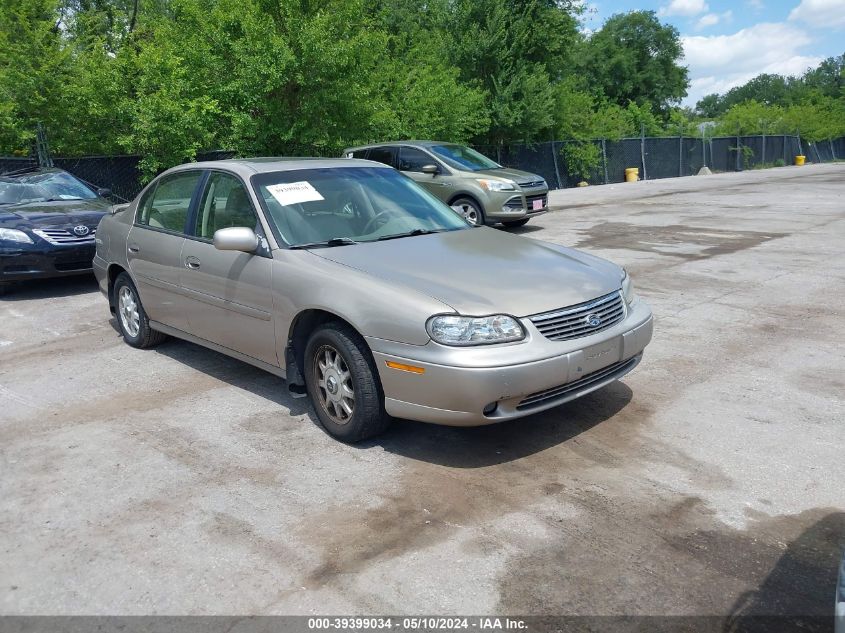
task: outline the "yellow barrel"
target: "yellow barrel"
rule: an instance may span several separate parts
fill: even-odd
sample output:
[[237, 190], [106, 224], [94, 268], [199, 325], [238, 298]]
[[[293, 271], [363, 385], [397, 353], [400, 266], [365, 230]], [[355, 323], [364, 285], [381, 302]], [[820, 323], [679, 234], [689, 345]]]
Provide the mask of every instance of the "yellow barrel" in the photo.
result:
[[805, 164], [805, 155], [796, 155], [794, 158], [794, 164], [797, 166], [801, 166]]
[[638, 176], [639, 168], [635, 167], [630, 168], [625, 168], [625, 178], [626, 182], [635, 182], [639, 180]]

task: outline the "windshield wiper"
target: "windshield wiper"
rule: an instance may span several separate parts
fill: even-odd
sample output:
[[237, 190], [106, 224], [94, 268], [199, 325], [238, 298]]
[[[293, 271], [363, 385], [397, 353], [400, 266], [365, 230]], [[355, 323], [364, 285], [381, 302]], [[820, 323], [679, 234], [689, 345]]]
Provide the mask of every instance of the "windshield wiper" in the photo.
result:
[[349, 245], [358, 244], [358, 242], [348, 237], [335, 237], [325, 241], [306, 243], [293, 245], [289, 247], [292, 250], [306, 249], [324, 247], [331, 247]]
[[376, 242], [377, 241], [381, 241], [395, 239], [399, 238], [412, 236], [432, 234], [442, 232], [447, 229], [438, 229], [434, 230], [426, 229], [418, 229], [420, 228], [407, 232], [387, 235], [377, 238]]

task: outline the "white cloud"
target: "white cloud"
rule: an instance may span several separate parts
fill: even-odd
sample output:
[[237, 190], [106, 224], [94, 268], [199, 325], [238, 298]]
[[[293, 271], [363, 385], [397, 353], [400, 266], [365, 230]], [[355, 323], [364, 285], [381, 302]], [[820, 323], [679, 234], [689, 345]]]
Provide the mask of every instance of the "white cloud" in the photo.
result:
[[718, 24], [719, 20], [718, 14], [713, 13], [709, 13], [701, 17], [696, 24], [695, 29], [699, 30]]
[[845, 0], [801, 0], [800, 4], [790, 12], [789, 19], [792, 21], [799, 21], [814, 27], [823, 28], [839, 28], [845, 26]]
[[761, 23], [732, 34], [713, 36], [682, 36], [685, 57], [684, 62], [689, 68], [691, 83], [685, 103], [692, 106], [702, 96], [715, 92], [722, 93], [731, 88], [742, 84], [761, 73], [774, 73], [784, 75], [798, 75], [821, 62], [823, 58], [801, 55], [801, 49], [812, 41], [802, 29], [788, 23]]
[[709, 13], [704, 15], [698, 20], [695, 26], [695, 30], [702, 30], [711, 26], [713, 26], [721, 22], [731, 22], [733, 15], [731, 9], [721, 14]]
[[761, 0], [746, 0], [745, 4], [751, 8], [759, 11], [763, 9], [765, 5]]
[[673, 15], [690, 17], [698, 15], [707, 11], [710, 8], [705, 0], [671, 0], [669, 4], [660, 8], [657, 13], [661, 16], [671, 16]]

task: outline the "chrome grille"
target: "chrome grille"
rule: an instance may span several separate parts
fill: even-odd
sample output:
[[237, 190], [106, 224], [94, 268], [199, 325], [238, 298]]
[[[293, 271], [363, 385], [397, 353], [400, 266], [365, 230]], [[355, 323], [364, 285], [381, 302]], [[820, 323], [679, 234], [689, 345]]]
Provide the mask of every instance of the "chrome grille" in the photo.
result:
[[[589, 335], [604, 330], [624, 319], [624, 303], [620, 292], [616, 291], [594, 300], [552, 312], [539, 314], [528, 318], [546, 338], [557, 341], [567, 340]], [[591, 326], [588, 322], [588, 318], [594, 315], [600, 319], [600, 324]]]
[[625, 373], [638, 362], [638, 356], [614, 364], [586, 375], [572, 382], [531, 394], [520, 401], [516, 408], [518, 410], [523, 410], [542, 405], [554, 400], [561, 398], [600, 382], [613, 380]]
[[76, 244], [93, 242], [95, 238], [96, 229], [91, 227], [88, 234], [79, 236], [70, 231], [64, 229], [46, 228], [42, 229], [34, 229], [33, 232], [51, 244], [57, 245], [66, 244]]
[[518, 183], [520, 187], [527, 188], [534, 188], [544, 186], [546, 183], [542, 180], [538, 180], [534, 181], [530, 181], [522, 182]]

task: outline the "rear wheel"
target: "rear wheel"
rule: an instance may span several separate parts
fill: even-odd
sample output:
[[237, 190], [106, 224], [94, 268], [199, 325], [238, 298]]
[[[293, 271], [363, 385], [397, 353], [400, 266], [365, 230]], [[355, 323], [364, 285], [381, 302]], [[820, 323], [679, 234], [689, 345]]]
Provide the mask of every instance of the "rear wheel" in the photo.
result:
[[478, 226], [485, 224], [485, 217], [480, 205], [470, 198], [462, 197], [453, 201], [451, 206], [456, 209], [473, 225]]
[[390, 419], [385, 412], [381, 387], [372, 357], [363, 339], [349, 326], [339, 323], [329, 323], [320, 327], [313, 333], [306, 346], [305, 353], [305, 381], [308, 392], [321, 424], [334, 437], [342, 441], [352, 443], [378, 435], [390, 425]]
[[147, 348], [155, 346], [165, 340], [166, 335], [150, 328], [149, 321], [134, 284], [128, 274], [124, 272], [118, 275], [115, 281], [114, 290], [114, 296], [116, 311], [116, 319], [121, 333], [126, 343], [137, 348]]
[[511, 221], [503, 221], [503, 225], [508, 228], [515, 228], [523, 226], [529, 222], [529, 218], [523, 218], [523, 219]]

